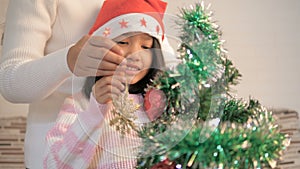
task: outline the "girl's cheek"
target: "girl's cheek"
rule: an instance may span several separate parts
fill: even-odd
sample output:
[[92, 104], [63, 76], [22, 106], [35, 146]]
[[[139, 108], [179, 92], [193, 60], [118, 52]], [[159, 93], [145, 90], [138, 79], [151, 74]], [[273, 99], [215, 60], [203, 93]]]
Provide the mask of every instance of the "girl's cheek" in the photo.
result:
[[144, 59], [143, 62], [143, 67], [146, 69], [150, 68], [152, 61], [152, 59], [146, 58], [148, 59]]

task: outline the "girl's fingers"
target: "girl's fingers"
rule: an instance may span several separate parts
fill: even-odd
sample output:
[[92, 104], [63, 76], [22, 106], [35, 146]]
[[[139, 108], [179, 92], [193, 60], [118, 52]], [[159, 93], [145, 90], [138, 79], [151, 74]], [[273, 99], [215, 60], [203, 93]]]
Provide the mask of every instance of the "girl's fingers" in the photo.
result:
[[126, 80], [126, 78], [119, 76], [105, 76], [107, 77], [102, 77], [101, 79], [97, 81], [95, 85], [96, 87], [101, 89], [102, 88], [107, 86], [108, 85], [118, 88], [121, 92], [122, 91], [125, 89], [124, 83]]
[[93, 92], [94, 95], [97, 101], [101, 104], [103, 104], [113, 100], [118, 96], [120, 95], [121, 91], [117, 88], [108, 85], [104, 88], [99, 90], [95, 89]]
[[[117, 76], [105, 76], [107, 77], [102, 77], [101, 79], [97, 81], [93, 87], [93, 92], [96, 98], [97, 97], [99, 99], [104, 97], [104, 96], [113, 94], [118, 95], [123, 91], [125, 90], [125, 86], [123, 82], [121, 81], [127, 80], [123, 78], [125, 77]], [[101, 100], [103, 100], [102, 98]]]
[[97, 86], [94, 90], [95, 95], [99, 97], [101, 97], [105, 95], [112, 94], [114, 94], [119, 95], [122, 91], [120, 89], [110, 85], [108, 85], [102, 88], [97, 88]]
[[109, 94], [107, 95], [101, 96], [103, 97], [96, 98], [97, 102], [101, 104], [105, 104], [114, 101], [112, 100], [118, 96], [114, 94]]

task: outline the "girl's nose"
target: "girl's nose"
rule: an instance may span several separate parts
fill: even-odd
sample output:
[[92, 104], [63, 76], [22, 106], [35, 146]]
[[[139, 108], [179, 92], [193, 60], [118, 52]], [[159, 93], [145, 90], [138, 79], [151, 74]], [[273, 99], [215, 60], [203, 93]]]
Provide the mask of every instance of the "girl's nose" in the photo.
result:
[[129, 45], [126, 51], [126, 55], [125, 56], [127, 60], [136, 61], [140, 60], [139, 59], [140, 52], [142, 52], [142, 49], [137, 45]]

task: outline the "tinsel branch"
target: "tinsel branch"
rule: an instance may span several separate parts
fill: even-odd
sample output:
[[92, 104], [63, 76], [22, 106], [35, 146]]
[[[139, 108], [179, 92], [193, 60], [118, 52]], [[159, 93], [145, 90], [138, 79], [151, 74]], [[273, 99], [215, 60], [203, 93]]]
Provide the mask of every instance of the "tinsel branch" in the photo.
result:
[[[173, 167], [175, 163], [177, 168], [253, 168], [274, 167], [274, 161], [278, 160], [288, 144], [288, 136], [281, 134], [271, 113], [256, 100], [251, 99], [247, 102], [242, 99], [235, 99], [230, 96], [230, 85], [237, 85], [241, 75], [227, 56], [227, 52], [223, 47], [224, 42], [221, 38], [221, 32], [218, 26], [212, 20], [212, 13], [201, 3], [194, 6], [189, 9], [182, 9], [180, 19], [177, 23], [183, 29], [180, 36], [182, 43], [179, 48], [179, 58], [183, 61], [174, 69], [166, 71], [153, 80], [153, 84], [150, 88], [155, 88], [163, 91], [167, 98], [167, 107], [162, 116], [155, 121], [143, 127], [138, 133], [143, 140], [143, 145], [141, 148], [141, 155], [138, 161], [138, 169], [150, 168], [154, 166], [160, 166], [160, 163]], [[214, 121], [220, 122], [219, 124], [209, 125]], [[191, 129], [189, 124], [183, 121], [189, 121], [193, 126]]]
[[[285, 135], [280, 133], [278, 127], [275, 123], [272, 113], [268, 111], [255, 100], [250, 100], [248, 104], [239, 100], [229, 100], [225, 108], [227, 111], [242, 112], [246, 106], [248, 109], [248, 113], [252, 115], [261, 115], [258, 119], [255, 117], [249, 117], [245, 123], [243, 123], [238, 119], [231, 121], [223, 121], [219, 127], [214, 130], [208, 130], [199, 124], [194, 127], [184, 139], [164, 154], [151, 156], [145, 159], [141, 158], [139, 161], [140, 168], [149, 168], [163, 159], [169, 158], [168, 159], [185, 168], [243, 168], [257, 168], [272, 167], [271, 164], [280, 157], [288, 142], [288, 137]], [[159, 140], [151, 140], [157, 145], [163, 146], [158, 148], [162, 148], [165, 144], [160, 144]], [[204, 142], [200, 141], [200, 137], [207, 137]], [[257, 125], [257, 121], [262, 122]]]

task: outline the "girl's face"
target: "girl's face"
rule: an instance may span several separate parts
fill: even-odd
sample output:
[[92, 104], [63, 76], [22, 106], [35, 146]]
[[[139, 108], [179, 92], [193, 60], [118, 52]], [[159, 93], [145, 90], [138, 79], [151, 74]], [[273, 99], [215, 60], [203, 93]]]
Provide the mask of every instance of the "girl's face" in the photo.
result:
[[152, 53], [150, 49], [152, 48], [153, 43], [153, 39], [150, 35], [143, 33], [128, 33], [120, 36], [114, 39], [114, 40], [122, 49], [124, 53], [125, 57], [127, 61], [125, 65], [123, 66], [125, 71], [125, 76], [127, 77], [129, 85], [130, 84], [134, 84], [138, 82], [140, 80], [147, 74], [152, 63]]

